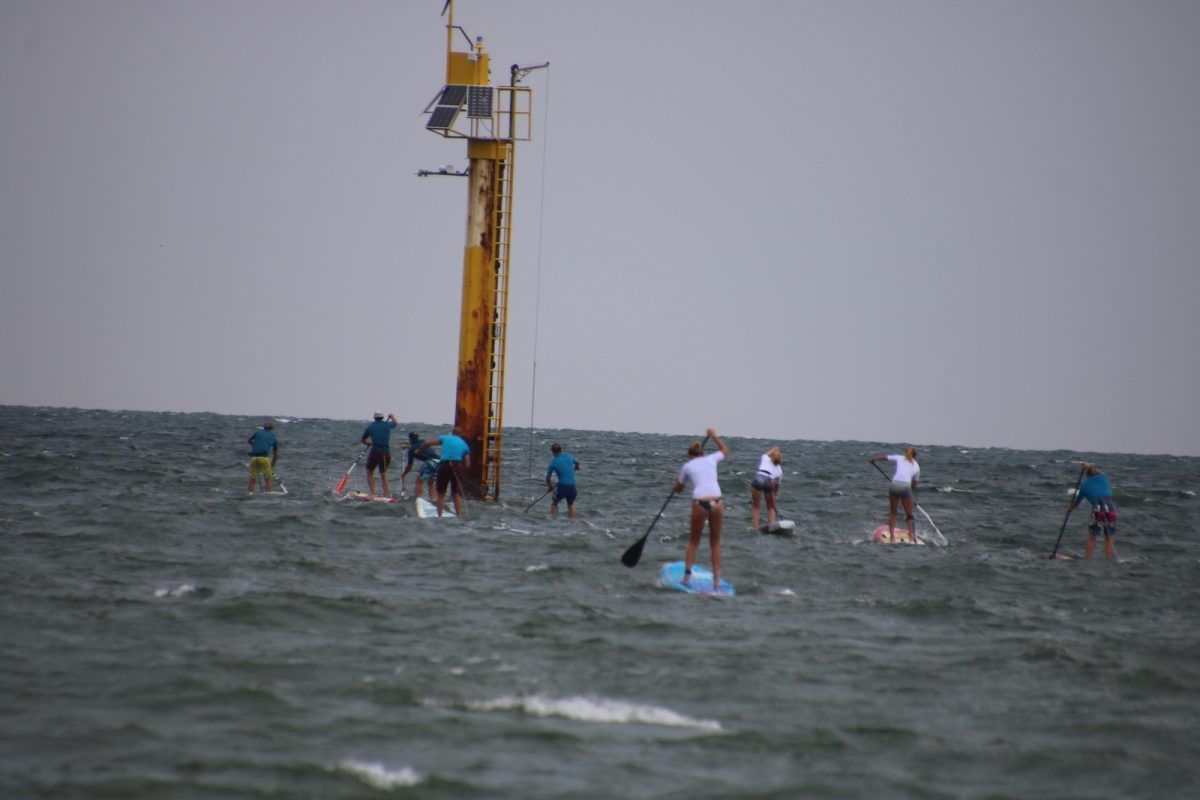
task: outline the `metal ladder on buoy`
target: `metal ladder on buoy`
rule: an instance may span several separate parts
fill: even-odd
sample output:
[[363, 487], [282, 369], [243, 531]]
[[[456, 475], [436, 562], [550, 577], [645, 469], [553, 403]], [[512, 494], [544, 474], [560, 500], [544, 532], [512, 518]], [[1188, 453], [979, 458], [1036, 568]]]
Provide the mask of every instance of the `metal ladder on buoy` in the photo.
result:
[[481, 474], [483, 495], [494, 500], [499, 498], [503, 424], [504, 375], [506, 349], [508, 289], [513, 193], [514, 141], [501, 142], [503, 157], [497, 161], [494, 177], [494, 236], [491, 255], [495, 273], [493, 316], [488, 341], [487, 387], [483, 436]]

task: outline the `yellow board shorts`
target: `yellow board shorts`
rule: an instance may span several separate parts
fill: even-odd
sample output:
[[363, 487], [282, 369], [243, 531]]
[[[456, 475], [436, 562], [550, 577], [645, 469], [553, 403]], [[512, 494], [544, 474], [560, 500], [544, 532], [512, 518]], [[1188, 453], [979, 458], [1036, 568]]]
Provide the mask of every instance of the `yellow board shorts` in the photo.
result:
[[269, 457], [261, 456], [254, 456], [250, 458], [249, 472], [250, 478], [257, 478], [261, 476], [269, 479], [273, 474], [271, 460]]

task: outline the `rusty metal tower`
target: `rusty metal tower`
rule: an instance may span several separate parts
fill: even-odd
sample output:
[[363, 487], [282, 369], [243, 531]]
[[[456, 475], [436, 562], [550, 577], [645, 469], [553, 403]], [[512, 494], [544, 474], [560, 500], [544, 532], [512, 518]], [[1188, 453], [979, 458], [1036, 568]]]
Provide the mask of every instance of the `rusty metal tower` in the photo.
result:
[[[446, 82], [425, 109], [427, 129], [446, 138], [466, 139], [469, 162], [466, 237], [464, 254], [459, 349], [454, 423], [470, 447], [471, 463], [463, 478], [466, 495], [479, 499], [495, 500], [499, 498], [503, 429], [504, 376], [508, 322], [508, 292], [513, 207], [515, 142], [531, 140], [532, 94], [527, 86], [490, 86], [490, 60], [480, 36], [473, 41], [454, 21], [454, 0], [447, 0], [442, 14], [447, 16]], [[513, 66], [511, 74], [514, 85], [529, 68]], [[453, 49], [458, 33], [468, 42], [465, 51]]]

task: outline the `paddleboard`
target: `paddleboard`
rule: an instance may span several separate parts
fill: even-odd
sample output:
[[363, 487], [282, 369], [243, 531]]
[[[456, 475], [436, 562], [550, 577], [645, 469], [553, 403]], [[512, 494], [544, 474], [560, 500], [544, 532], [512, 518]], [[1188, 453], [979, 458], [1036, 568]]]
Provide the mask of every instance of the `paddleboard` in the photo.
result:
[[685, 564], [682, 560], [663, 564], [660, 576], [660, 581], [664, 587], [688, 593], [711, 594], [732, 596], [736, 594], [734, 586], [722, 578], [718, 587], [714, 590], [711, 570], [697, 564], [693, 565], [691, 577], [686, 585], [683, 581]]
[[[894, 537], [889, 531], [888, 525], [880, 525], [874, 531], [873, 536], [873, 540], [879, 543], [886, 544], [911, 544], [908, 531], [906, 527], [897, 526], [894, 533]], [[918, 535], [917, 545], [925, 545]]]
[[[433, 518], [437, 519], [438, 516], [436, 503], [431, 502], [422, 497], [416, 497], [415, 504], [417, 514], [421, 519]], [[452, 501], [447, 500], [443, 506], [443, 517], [455, 517]]]
[[369, 502], [392, 503], [396, 503], [398, 498], [379, 495], [371, 496], [364, 492], [359, 491], [343, 496], [349, 499], [355, 499]]
[[781, 519], [774, 523], [769, 523], [760, 527], [759, 531], [764, 534], [790, 535], [794, 533], [795, 525], [794, 521]]

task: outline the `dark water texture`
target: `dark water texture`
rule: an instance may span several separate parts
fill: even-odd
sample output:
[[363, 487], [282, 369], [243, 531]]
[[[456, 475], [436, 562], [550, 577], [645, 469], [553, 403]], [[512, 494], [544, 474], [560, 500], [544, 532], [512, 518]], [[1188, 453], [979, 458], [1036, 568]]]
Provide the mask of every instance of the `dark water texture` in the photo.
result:
[[[798, 523], [795, 537], [761, 536], [748, 531], [747, 482], [767, 441], [733, 438], [721, 476], [729, 506], [723, 575], [738, 586], [738, 598], [689, 597], [656, 587], [658, 564], [683, 557], [686, 499], [670, 503], [635, 570], [618, 563], [663, 503], [689, 440], [683, 437], [578, 431], [506, 430], [505, 504], [472, 504], [465, 520], [419, 520], [411, 507], [336, 501], [329, 490], [356, 455], [361, 422], [300, 419], [278, 424], [287, 496], [246, 496], [244, 440], [261, 420], [228, 416], [0, 407], [0, 519], [4, 575], [0, 585], [0, 798], [1186, 798], [1200, 786], [1200, 602], [1197, 492], [1200, 460], [1173, 457], [922, 447], [923, 506], [949, 542], [945, 547], [883, 546], [864, 541], [886, 513], [885, 481], [864, 459], [901, 444], [788, 441], [781, 508]], [[1102, 464], [1113, 478], [1120, 514], [1119, 561], [1049, 561], [1082, 456]], [[545, 489], [540, 477], [556, 439], [581, 460], [579, 520], [551, 522], [546, 500], [521, 513]], [[1063, 550], [1082, 552], [1085, 512], [1070, 518]]]

